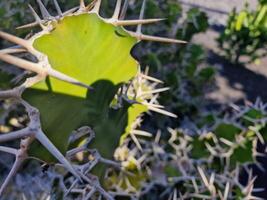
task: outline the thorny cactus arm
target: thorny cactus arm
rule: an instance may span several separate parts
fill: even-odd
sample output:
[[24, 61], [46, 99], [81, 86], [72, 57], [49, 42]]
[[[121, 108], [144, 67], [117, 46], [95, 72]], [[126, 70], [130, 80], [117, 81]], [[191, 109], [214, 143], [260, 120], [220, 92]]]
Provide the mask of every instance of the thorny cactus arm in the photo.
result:
[[[0, 59], [6, 62], [14, 65], [26, 70], [37, 73], [43, 79], [44, 79], [48, 76], [50, 76], [66, 82], [68, 82], [72, 84], [81, 86], [86, 88], [91, 89], [91, 87], [83, 83], [82, 83], [75, 79], [64, 74], [53, 69], [49, 67], [43, 66], [40, 64], [34, 63], [8, 54], [0, 52]], [[0, 37], [6, 38], [12, 42], [17, 42], [18, 45], [20, 43], [18, 39], [18, 42], [15, 38], [8, 34], [4, 33], [0, 31]], [[30, 48], [27, 50], [31, 51]]]
[[[166, 145], [163, 139], [160, 143], [160, 133], [159, 131], [154, 142], [138, 140], [143, 147], [143, 151], [137, 151], [135, 146], [127, 152], [123, 152], [123, 145], [116, 155], [121, 155], [126, 154], [126, 156], [118, 156], [119, 160], [124, 161], [123, 157], [132, 162], [129, 158], [132, 157], [131, 152], [134, 152], [135, 164], [141, 172], [146, 171], [147, 166], [149, 172], [153, 171], [149, 184], [143, 184], [142, 189], [132, 192], [140, 197], [139, 191], [143, 195], [153, 193], [159, 184], [167, 188], [161, 195], [162, 199], [171, 199], [175, 197], [183, 199], [191, 198], [208, 199], [263, 199], [256, 197], [257, 193], [264, 191], [264, 188], [258, 188], [256, 178], [251, 166], [253, 162], [260, 170], [265, 171], [264, 166], [261, 165], [257, 159], [265, 155], [257, 150], [255, 143], [261, 142], [261, 137], [266, 140], [266, 116], [267, 114], [266, 105], [258, 100], [253, 104], [238, 107], [233, 105], [235, 111], [228, 113], [224, 113], [224, 116], [218, 116], [210, 126], [195, 129], [191, 136], [187, 135], [186, 128], [180, 128], [175, 130], [168, 128], [171, 135], [168, 144], [174, 150], [165, 149]], [[116, 191], [124, 191], [133, 187], [132, 185], [119, 184], [114, 184], [112, 188]], [[248, 175], [245, 183], [239, 178], [244, 176], [244, 173]], [[135, 184], [127, 175], [124, 179]], [[156, 176], [165, 178], [165, 180], [155, 178]], [[145, 155], [146, 159], [140, 159]], [[263, 134], [260, 138], [258, 134]], [[146, 178], [143, 183], [147, 183]], [[233, 127], [239, 127], [235, 130]], [[114, 178], [116, 174], [110, 177]], [[141, 164], [138, 159], [142, 160]], [[126, 141], [125, 145], [129, 145]], [[159, 169], [167, 169], [165, 171]]]
[[[91, 185], [95, 188], [91, 190], [90, 194], [93, 195], [97, 191], [107, 199], [111, 200], [114, 198], [107, 194], [99, 184], [96, 177], [95, 178], [91, 177], [90, 178], [86, 177], [83, 173], [87, 173], [98, 163], [96, 162], [101, 162], [118, 167], [120, 166], [114, 162], [107, 160], [103, 158], [94, 150], [95, 163], [94, 165], [90, 164], [86, 165], [80, 173], [74, 166], [72, 166], [67, 160], [54, 146], [47, 138], [41, 129], [40, 118], [38, 110], [30, 105], [28, 103], [21, 99], [20, 95], [23, 90], [23, 87], [19, 87], [8, 91], [0, 91], [0, 99], [6, 99], [10, 98], [14, 99], [19, 103], [23, 104], [27, 112], [30, 119], [30, 122], [27, 128], [0, 136], [0, 142], [4, 142], [16, 139], [21, 139], [20, 147], [21, 148], [17, 150], [9, 147], [0, 146], [0, 151], [12, 154], [16, 156], [16, 158], [11, 170], [5, 180], [0, 189], [0, 197], [8, 184], [15, 175], [18, 170], [26, 159], [28, 159], [28, 149], [31, 143], [36, 139], [41, 143], [58, 159], [61, 164], [77, 178], [73, 184], [73, 187], [80, 181], [82, 180]], [[66, 195], [72, 191], [72, 186], [67, 193], [66, 191]], [[90, 142], [92, 138], [89, 138], [89, 142]]]
[[[3, 191], [22, 163], [27, 157], [27, 151], [32, 141], [36, 139], [70, 172], [77, 178], [76, 182], [83, 180], [86, 183], [92, 184], [93, 188], [90, 193], [94, 193], [95, 190], [108, 199], [114, 199], [102, 189], [97, 181], [93, 181], [84, 174], [75, 168], [60, 152], [47, 137], [42, 130], [39, 115], [39, 111], [21, 98], [21, 96], [25, 89], [29, 88], [40, 82], [45, 80], [48, 76], [89, 90], [92, 88], [87, 84], [53, 68], [52, 67], [48, 60], [48, 56], [36, 50], [33, 44], [38, 36], [49, 34], [54, 27], [53, 23], [63, 19], [64, 17], [77, 16], [81, 14], [96, 14], [98, 18], [108, 24], [115, 26], [123, 26], [138, 25], [138, 29], [137, 32], [132, 32], [122, 29], [131, 36], [138, 39], [138, 41], [145, 40], [173, 43], [186, 43], [183, 41], [141, 34], [141, 25], [145, 24], [158, 22], [163, 19], [143, 19], [145, 2], [144, 2], [140, 16], [140, 19], [134, 20], [123, 20], [124, 16], [120, 17], [120, 13], [125, 13], [128, 4], [126, 0], [123, 9], [121, 0], [117, 0], [116, 7], [112, 18], [108, 19], [104, 19], [98, 15], [101, 4], [101, 0], [94, 0], [90, 5], [86, 6], [83, 0], [81, 0], [79, 8], [72, 9], [66, 12], [62, 12], [57, 1], [53, 0], [59, 16], [51, 16], [41, 1], [42, 0], [37, 0], [43, 19], [40, 18], [34, 10], [30, 7], [34, 16], [36, 21], [30, 24], [25, 25], [18, 28], [26, 28], [38, 25], [44, 30], [28, 40], [22, 39], [12, 35], [0, 31], [0, 37], [14, 43], [19, 46], [6, 49], [0, 51], [0, 59], [6, 62], [28, 71], [38, 74], [35, 77], [29, 78], [20, 87], [7, 91], [0, 91], [0, 99], [7, 99], [11, 98], [22, 104], [27, 110], [30, 122], [27, 128], [4, 135], [0, 136], [0, 142], [2, 142], [17, 139], [21, 139], [21, 146], [19, 150], [5, 148], [5, 147], [0, 148], [0, 150], [14, 154], [16, 155], [16, 160], [7, 178], [2, 186], [1, 191]], [[166, 88], [160, 90], [156, 90], [148, 93], [140, 93], [139, 97], [144, 100], [141, 104], [146, 105], [150, 110], [164, 114], [173, 117], [177, 116], [166, 111], [162, 110], [162, 106], [154, 104], [153, 100], [151, 98], [151, 102], [147, 102], [143, 95], [151, 95], [156, 92], [160, 92], [166, 90]], [[13, 54], [27, 52], [33, 55], [38, 60], [37, 63], [13, 56]], [[134, 134], [139, 135], [148, 135], [148, 133], [136, 130], [132, 130], [131, 135], [136, 143], [139, 144]], [[139, 74], [139, 76], [147, 80], [160, 82], [146, 75]], [[100, 162], [114, 165], [114, 163], [98, 156]]]
[[15, 161], [12, 168], [9, 173], [5, 180], [0, 189], [0, 197], [3, 193], [3, 192], [11, 180], [15, 175], [23, 163], [28, 157], [27, 152], [29, 146], [32, 142], [35, 139], [32, 137], [28, 137], [25, 139], [21, 139], [20, 149], [16, 150], [17, 149], [8, 149], [8, 152], [7, 149], [4, 147], [0, 147], [0, 151], [13, 154], [16, 156]]
[[[75, 176], [81, 180], [81, 178], [73, 167], [58, 150], [54, 146], [47, 138], [43, 132], [42, 133], [41, 126], [39, 112], [36, 108], [33, 107], [23, 100], [21, 98], [21, 94], [23, 90], [28, 86], [27, 83], [29, 83], [29, 79], [25, 82], [27, 86], [25, 87], [25, 83], [20, 87], [7, 91], [0, 91], [0, 99], [4, 99], [13, 98], [24, 106], [29, 116], [30, 122], [27, 128], [0, 136], [0, 142], [4, 142], [16, 139], [22, 139], [20, 149], [16, 151], [15, 156], [16, 154], [16, 160], [7, 178], [2, 186], [0, 191], [3, 191], [12, 177], [16, 172], [22, 163], [27, 157], [27, 151], [30, 145], [35, 138], [41, 142], [65, 167]], [[38, 76], [36, 80], [38, 81]], [[31, 80], [35, 78], [30, 78]]]

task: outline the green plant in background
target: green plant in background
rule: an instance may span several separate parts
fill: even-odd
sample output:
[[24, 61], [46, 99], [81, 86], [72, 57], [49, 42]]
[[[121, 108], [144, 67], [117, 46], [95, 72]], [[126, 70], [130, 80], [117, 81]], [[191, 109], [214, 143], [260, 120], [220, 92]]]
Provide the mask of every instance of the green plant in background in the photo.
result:
[[[157, 103], [155, 94], [166, 90], [167, 88], [156, 89], [156, 83], [160, 81], [140, 72], [138, 62], [129, 54], [132, 48], [139, 40], [147, 40], [171, 43], [186, 43], [178, 40], [146, 35], [141, 32], [141, 25], [160, 21], [162, 19], [143, 19], [144, 5], [139, 20], [124, 20], [120, 15], [128, 6], [121, 7], [122, 1], [118, 0], [112, 18], [102, 18], [99, 14], [101, 0], [93, 1], [86, 6], [84, 1], [80, 1], [80, 6], [63, 13], [57, 1], [54, 1], [58, 15], [55, 17], [50, 15], [42, 2], [38, 0], [43, 19], [39, 17], [31, 6], [30, 7], [36, 21], [22, 28], [31, 27], [39, 25], [43, 29], [26, 40], [0, 31], [1, 37], [18, 45], [0, 51], [0, 59], [30, 72], [23, 83], [19, 86], [10, 90], [0, 92], [1, 99], [12, 99], [24, 106], [29, 118], [28, 126], [20, 130], [5, 134], [0, 137], [1, 142], [11, 141], [15, 139], [21, 139], [20, 150], [2, 146], [0, 150], [15, 155], [16, 159], [11, 171], [1, 188], [0, 194], [22, 164], [24, 160], [28, 158], [27, 151], [31, 155], [48, 163], [53, 162], [55, 158], [77, 179], [70, 190], [82, 181], [92, 186], [91, 196], [98, 193], [108, 199], [114, 199], [111, 195], [105, 192], [93, 177], [88, 177], [87, 174], [94, 165], [75, 167], [68, 159], [80, 152], [87, 152], [95, 160], [100, 159], [100, 155], [95, 151], [86, 150], [93, 137], [90, 131], [80, 131], [74, 137], [77, 144], [72, 149], [68, 149], [71, 132], [81, 126], [91, 126], [99, 141], [95, 140], [93, 147], [99, 149], [101, 156], [111, 157], [115, 148], [119, 142], [119, 138], [123, 135], [121, 142], [129, 135], [138, 145], [137, 135], [147, 136], [151, 135], [136, 128], [140, 126], [140, 115], [149, 110], [161, 113], [173, 117], [177, 116], [164, 110], [162, 106]], [[30, 53], [37, 62], [31, 61], [13, 54]], [[136, 32], [128, 31], [122, 26], [132, 26], [137, 24], [138, 28]], [[42, 144], [43, 148], [39, 144], [35, 144], [35, 140]]]
[[267, 42], [267, 32], [266, 34], [267, 26], [267, 5], [266, 1], [259, 1], [258, 7], [256, 11], [251, 11], [249, 8], [249, 4], [246, 4], [245, 8], [239, 13], [234, 9], [230, 15], [225, 30], [218, 39], [219, 47], [224, 51], [225, 55], [232, 63], [236, 64], [240, 64], [241, 62], [240, 58], [243, 56], [247, 56], [247, 62], [252, 62], [259, 63], [259, 59], [265, 56], [267, 50], [266, 46]]

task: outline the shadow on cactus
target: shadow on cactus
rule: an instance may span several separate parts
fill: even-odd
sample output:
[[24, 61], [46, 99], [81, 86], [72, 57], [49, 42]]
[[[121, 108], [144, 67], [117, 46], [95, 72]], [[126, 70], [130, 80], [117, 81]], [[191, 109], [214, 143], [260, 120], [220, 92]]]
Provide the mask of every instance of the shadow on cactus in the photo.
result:
[[[83, 146], [77, 146], [73, 149], [68, 149], [69, 139], [72, 131], [82, 126], [90, 126], [96, 134], [95, 146], [105, 157], [111, 157], [116, 146], [123, 134], [123, 139], [130, 135], [138, 145], [136, 135], [149, 136], [150, 134], [137, 129], [141, 122], [140, 117], [143, 113], [150, 110], [174, 117], [175, 115], [164, 110], [162, 106], [157, 103], [155, 94], [164, 91], [169, 88], [154, 88], [160, 81], [140, 72], [138, 63], [131, 55], [131, 50], [138, 41], [145, 40], [172, 43], [184, 43], [183, 41], [146, 35], [141, 32], [142, 24], [154, 23], [162, 19], [143, 19], [144, 2], [139, 20], [123, 20], [123, 14], [126, 10], [127, 0], [122, 7], [122, 1], [118, 0], [113, 16], [107, 20], [98, 15], [102, 0], [94, 0], [88, 6], [81, 0], [79, 7], [63, 13], [56, 0], [54, 2], [59, 15], [54, 17], [50, 15], [41, 1], [37, 0], [42, 14], [43, 20], [38, 16], [31, 6], [30, 7], [36, 21], [19, 28], [30, 28], [39, 24], [42, 30], [26, 40], [0, 31], [0, 37], [16, 44], [17, 46], [6, 49], [0, 51], [1, 60], [31, 72], [24, 83], [14, 89], [0, 92], [0, 99], [12, 99], [25, 107], [29, 117], [29, 123], [26, 128], [0, 136], [0, 143], [17, 139], [21, 139], [20, 150], [7, 147], [1, 147], [1, 151], [16, 155], [16, 161], [0, 192], [1, 194], [24, 160], [28, 158], [27, 153], [30, 148], [30, 154], [46, 162], [52, 162], [55, 158], [70, 172], [78, 179], [91, 184], [96, 179], [85, 176], [84, 171], [71, 164], [68, 158], [63, 156], [72, 150], [77, 153], [85, 150]], [[26, 52], [34, 56], [36, 63], [14, 55]], [[96, 182], [93, 186], [95, 190], [108, 199], [114, 199], [106, 193]], [[138, 26], [136, 32], [127, 31], [123, 26], [134, 26]], [[44, 146], [36, 145], [29, 145], [36, 140]]]

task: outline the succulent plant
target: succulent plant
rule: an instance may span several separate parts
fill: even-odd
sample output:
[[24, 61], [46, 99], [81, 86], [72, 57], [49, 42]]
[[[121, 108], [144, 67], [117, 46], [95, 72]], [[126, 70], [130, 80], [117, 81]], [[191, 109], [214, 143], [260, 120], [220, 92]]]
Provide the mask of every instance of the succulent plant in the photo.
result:
[[[41, 19], [30, 5], [30, 8], [35, 18], [35, 22], [19, 27], [22, 28], [41, 27], [41, 31], [32, 35], [26, 40], [7, 33], [0, 31], [0, 37], [18, 45], [0, 51], [0, 60], [28, 71], [22, 84], [12, 89], [0, 91], [0, 99], [12, 99], [15, 103], [23, 105], [28, 115], [29, 121], [25, 128], [1, 135], [0, 142], [12, 141], [16, 139], [21, 139], [19, 150], [4, 146], [0, 147], [1, 151], [15, 155], [16, 160], [9, 174], [1, 188], [0, 195], [26, 159], [33, 156], [47, 163], [52, 163], [56, 160], [75, 177], [74, 186], [82, 182], [90, 185], [90, 194], [88, 198], [96, 193], [102, 195], [108, 199], [114, 199], [111, 195], [105, 192], [95, 177], [87, 174], [95, 164], [90, 163], [84, 167], [79, 167], [71, 163], [71, 157], [81, 152], [87, 152], [96, 161], [104, 161], [97, 151], [89, 151], [87, 148], [93, 137], [89, 130], [93, 129], [97, 138], [93, 146], [104, 156], [110, 158], [116, 146], [130, 135], [138, 145], [136, 135], [149, 136], [150, 134], [136, 129], [141, 122], [140, 117], [146, 111], [155, 111], [173, 117], [177, 116], [164, 110], [164, 107], [157, 103], [157, 93], [167, 90], [169, 88], [155, 88], [160, 81], [140, 72], [138, 61], [131, 56], [131, 50], [135, 44], [142, 40], [172, 43], [186, 43], [183, 41], [142, 34], [142, 25], [157, 22], [163, 19], [143, 19], [145, 5], [144, 1], [139, 20], [123, 20], [127, 7], [128, 1], [124, 1], [124, 7], [121, 0], [117, 1], [113, 16], [109, 20], [98, 15], [102, 0], [94, 0], [88, 5], [82, 0], [79, 7], [63, 12], [56, 0], [54, 2], [58, 15], [52, 17], [41, 1], [37, 0], [42, 15]], [[137, 32], [127, 31], [123, 26], [137, 26]], [[25, 53], [32, 55], [30, 60], [24, 57]], [[84, 126], [88, 126], [77, 132], [72, 131]], [[104, 162], [112, 165], [112, 162]]]
[[260, 151], [258, 147], [266, 142], [266, 109], [267, 105], [258, 100], [255, 104], [240, 106], [232, 105], [233, 109], [229, 112], [228, 110], [223, 117], [214, 115], [214, 119], [209, 126], [206, 124], [193, 130], [193, 134], [189, 135], [183, 128], [168, 128], [169, 134], [168, 140], [159, 130], [154, 139], [140, 139], [139, 141], [143, 151], [138, 150], [138, 147], [129, 140], [125, 140], [124, 144], [116, 150], [115, 157], [122, 162], [124, 167], [137, 176], [133, 177], [117, 170], [111, 170], [107, 175], [107, 184], [114, 193], [120, 196], [130, 195], [135, 199], [200, 199], [263, 199], [258, 197], [259, 193], [264, 191], [264, 185], [257, 185], [257, 178], [254, 172], [255, 168], [265, 171], [264, 167], [259, 158], [266, 157], [266, 150]]
[[231, 12], [225, 30], [220, 35], [218, 39], [218, 43], [224, 54], [228, 60], [235, 64], [249, 63], [253, 63], [260, 64], [260, 59], [266, 56], [266, 43], [267, 37], [266, 33], [267, 25], [267, 1], [258, 1], [258, 8], [254, 11], [249, 10], [249, 2], [247, 2], [243, 10], [239, 12], [235, 9]]

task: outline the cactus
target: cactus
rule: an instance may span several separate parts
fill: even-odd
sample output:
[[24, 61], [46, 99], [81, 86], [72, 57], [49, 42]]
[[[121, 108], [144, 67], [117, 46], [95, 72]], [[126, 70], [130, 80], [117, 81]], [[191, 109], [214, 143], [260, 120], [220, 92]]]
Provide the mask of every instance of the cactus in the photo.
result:
[[[122, 196], [126, 193], [130, 196], [137, 199], [235, 199], [262, 199], [257, 196], [257, 192], [261, 192], [265, 188], [256, 188], [254, 185], [256, 180], [251, 164], [264, 171], [264, 166], [259, 162], [259, 158], [263, 156], [265, 152], [259, 152], [257, 146], [266, 142], [266, 105], [258, 100], [255, 104], [243, 106], [239, 106], [233, 105], [231, 112], [227, 112], [222, 116], [214, 116], [214, 120], [210, 125], [197, 128], [191, 136], [186, 133], [186, 130], [179, 128], [174, 129], [168, 128], [169, 138], [166, 140], [161, 132], [158, 132], [154, 140], [139, 140], [142, 147], [142, 152], [137, 150], [137, 146], [131, 144], [130, 140], [125, 140], [124, 144], [116, 150], [115, 157], [123, 163], [123, 166], [133, 173], [137, 174], [134, 178], [117, 170], [110, 171], [107, 175], [108, 178], [106, 183], [114, 193]], [[247, 173], [247, 180], [244, 182], [239, 178]]]
[[[0, 37], [20, 45], [0, 51], [0, 59], [27, 71], [23, 77], [14, 77], [8, 73], [0, 71], [0, 87], [5, 90], [0, 91], [0, 99], [4, 100], [4, 109], [0, 110], [0, 121], [5, 121], [14, 103], [23, 105], [29, 117], [27, 128], [0, 135], [0, 142], [11, 141], [20, 138], [20, 148], [16, 149], [0, 145], [0, 151], [15, 155], [15, 162], [8, 176], [2, 186], [0, 192], [12, 190], [9, 199], [16, 199], [28, 178], [16, 177], [16, 187], [8, 188], [8, 184], [26, 159], [34, 157], [40, 162], [54, 167], [45, 168], [47, 179], [37, 177], [44, 189], [36, 189], [32, 199], [50, 198], [55, 199], [98, 199], [102, 197], [106, 199], [122, 198], [131, 199], [259, 199], [256, 194], [263, 189], [254, 187], [256, 179], [251, 168], [251, 163], [264, 170], [258, 159], [266, 152], [258, 152], [258, 146], [266, 143], [266, 124], [267, 106], [258, 100], [255, 104], [241, 107], [233, 105], [234, 111], [215, 114], [210, 113], [206, 116], [202, 113], [201, 117], [189, 126], [158, 131], [154, 138], [151, 133], [139, 129], [144, 113], [153, 111], [172, 117], [177, 116], [165, 110], [157, 101], [158, 94], [170, 88], [158, 88], [162, 81], [148, 76], [148, 71], [141, 72], [138, 62], [132, 57], [130, 52], [135, 44], [142, 40], [177, 43], [182, 41], [151, 36], [142, 34], [142, 24], [158, 22], [162, 19], [143, 19], [145, 2], [144, 0], [139, 20], [123, 20], [128, 1], [121, 7], [122, 2], [118, 0], [113, 17], [107, 20], [99, 15], [101, 0], [93, 0], [88, 6], [80, 0], [80, 6], [63, 13], [56, 0], [54, 1], [58, 15], [54, 17], [49, 14], [42, 2], [38, 0], [42, 16], [42, 20], [30, 6], [36, 21], [19, 28], [31, 28], [38, 25], [43, 29], [26, 40], [0, 31]], [[196, 69], [190, 68], [186, 73], [196, 76], [202, 81], [211, 78], [212, 71], [208, 68], [197, 74], [193, 73]], [[101, 182], [99, 178], [103, 173], [101, 164], [110, 167], [106, 172], [105, 181]], [[137, 32], [129, 32], [123, 27], [137, 25]], [[10, 126], [0, 126], [0, 132], [9, 132]], [[244, 173], [248, 174], [247, 181], [243, 182], [239, 179]], [[25, 52], [32, 55], [31, 61], [24, 59]], [[15, 81], [23, 84], [12, 89]], [[114, 156], [116, 161], [110, 160], [118, 143]], [[35, 166], [31, 171], [41, 169]], [[194, 55], [203, 54], [196, 51]], [[166, 132], [169, 136], [166, 141]], [[22, 191], [23, 195], [28, 191]]]
[[[254, 11], [249, 10], [249, 2], [246, 3], [244, 8], [239, 12], [235, 9], [232, 12], [229, 17], [225, 30], [220, 35], [217, 40], [218, 40], [219, 46], [223, 51], [224, 56], [230, 61], [234, 64], [242, 64], [251, 63], [260, 64], [260, 59], [266, 56], [266, 42], [267, 34], [266, 36], [267, 22], [267, 5], [266, 1], [259, 1], [257, 9]], [[247, 59], [240, 59], [244, 57]]]
[[[183, 41], [146, 35], [141, 32], [142, 24], [154, 23], [163, 19], [143, 19], [145, 0], [141, 12], [139, 20], [123, 20], [123, 14], [127, 8], [127, 1], [122, 8], [122, 1], [118, 0], [113, 16], [109, 20], [98, 15], [102, 0], [93, 0], [88, 6], [81, 0], [79, 7], [62, 13], [58, 1], [54, 1], [58, 15], [52, 17], [41, 1], [37, 0], [42, 15], [41, 19], [31, 6], [30, 7], [36, 22], [19, 27], [28, 28], [39, 26], [43, 29], [26, 40], [7, 33], [0, 31], [0, 37], [16, 44], [17, 46], [0, 50], [0, 60], [16, 66], [29, 72], [21, 85], [9, 90], [0, 91], [0, 99], [12, 99], [16, 103], [23, 105], [29, 117], [28, 126], [23, 129], [8, 133], [0, 136], [0, 143], [17, 139], [21, 139], [19, 150], [8, 147], [0, 146], [1, 151], [15, 155], [16, 160], [9, 174], [1, 188], [0, 195], [24, 161], [28, 158], [28, 154], [49, 163], [57, 161], [76, 178], [74, 186], [80, 181], [91, 185], [92, 196], [96, 191], [108, 199], [114, 199], [111, 195], [105, 192], [93, 176], [85, 176], [94, 165], [82, 169], [73, 165], [64, 155], [76, 154], [81, 151], [86, 151], [92, 139], [86, 127], [86, 133], [74, 132], [74, 137], [72, 132], [80, 126], [91, 126], [96, 134], [95, 146], [104, 156], [111, 157], [113, 150], [120, 141], [121, 143], [130, 135], [138, 145], [136, 135], [149, 136], [150, 134], [136, 129], [141, 124], [140, 116], [149, 110], [161, 113], [173, 117], [177, 116], [166, 111], [156, 102], [157, 93], [167, 90], [168, 88], [156, 89], [154, 83], [161, 82], [139, 71], [139, 63], [131, 56], [130, 52], [134, 45], [142, 40], [172, 43], [186, 43]], [[73, 143], [79, 141], [78, 147], [76, 144], [69, 150], [69, 142], [71, 134], [75, 139]], [[25, 52], [31, 55], [34, 61], [27, 60], [18, 55]], [[137, 26], [137, 32], [127, 31], [123, 26]], [[95, 152], [90, 155], [103, 161], [102, 157]], [[86, 136], [86, 140], [81, 140], [80, 136]], [[108, 151], [103, 151], [106, 147]]]

